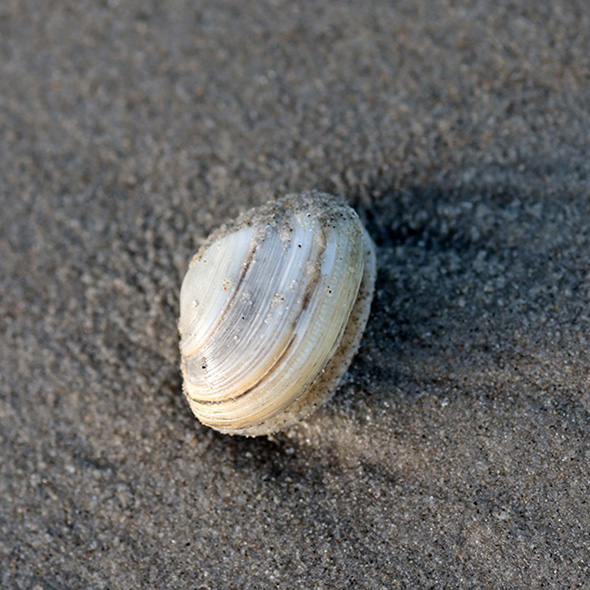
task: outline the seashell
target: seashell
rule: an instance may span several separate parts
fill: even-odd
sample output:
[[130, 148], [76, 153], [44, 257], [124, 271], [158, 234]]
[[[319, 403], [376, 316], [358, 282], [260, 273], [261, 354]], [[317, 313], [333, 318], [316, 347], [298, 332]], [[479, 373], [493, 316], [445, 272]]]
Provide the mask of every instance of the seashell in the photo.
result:
[[355, 211], [340, 198], [316, 191], [288, 196], [249, 211], [213, 233], [193, 257], [181, 287], [179, 328], [183, 388], [193, 412], [202, 423], [224, 433], [254, 436], [276, 432], [305, 417], [331, 397], [357, 350], [368, 318], [373, 293], [376, 270], [374, 245]]

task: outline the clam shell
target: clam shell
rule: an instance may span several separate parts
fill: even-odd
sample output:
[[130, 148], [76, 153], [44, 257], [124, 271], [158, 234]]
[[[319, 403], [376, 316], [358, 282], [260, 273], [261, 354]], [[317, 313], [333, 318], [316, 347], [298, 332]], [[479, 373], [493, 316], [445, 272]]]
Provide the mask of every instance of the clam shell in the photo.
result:
[[313, 191], [285, 197], [250, 211], [213, 233], [193, 258], [181, 287], [179, 333], [184, 390], [192, 410], [201, 422], [224, 433], [257, 436], [280, 430], [303, 418], [329, 399], [349, 365], [358, 347], [369, 314], [376, 269], [374, 247], [357, 214], [341, 198]]

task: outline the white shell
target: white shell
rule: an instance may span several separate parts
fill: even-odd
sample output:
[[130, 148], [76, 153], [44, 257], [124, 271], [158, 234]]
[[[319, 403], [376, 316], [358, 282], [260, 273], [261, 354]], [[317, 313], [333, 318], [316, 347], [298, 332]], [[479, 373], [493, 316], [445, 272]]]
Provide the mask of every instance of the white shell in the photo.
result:
[[222, 432], [254, 436], [275, 432], [305, 417], [330, 397], [347, 369], [357, 349], [369, 314], [375, 278], [375, 257], [373, 244], [355, 212], [340, 198], [314, 191], [283, 198], [247, 212], [236, 221], [217, 230], [193, 257], [181, 287], [179, 332], [184, 391], [194, 413], [201, 422]]

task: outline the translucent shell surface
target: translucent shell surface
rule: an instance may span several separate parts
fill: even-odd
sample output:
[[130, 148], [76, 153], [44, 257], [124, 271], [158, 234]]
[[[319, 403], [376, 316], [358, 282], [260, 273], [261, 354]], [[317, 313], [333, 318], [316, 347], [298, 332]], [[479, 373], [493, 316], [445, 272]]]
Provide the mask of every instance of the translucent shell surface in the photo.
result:
[[369, 314], [375, 278], [375, 257], [373, 244], [355, 212], [340, 198], [314, 191], [283, 198], [247, 212], [235, 221], [214, 232], [193, 258], [182, 284], [180, 299], [181, 366], [184, 379], [184, 390], [193, 412], [201, 422], [224, 433], [254, 436], [275, 432], [303, 418], [329, 399], [349, 365], [358, 347]]

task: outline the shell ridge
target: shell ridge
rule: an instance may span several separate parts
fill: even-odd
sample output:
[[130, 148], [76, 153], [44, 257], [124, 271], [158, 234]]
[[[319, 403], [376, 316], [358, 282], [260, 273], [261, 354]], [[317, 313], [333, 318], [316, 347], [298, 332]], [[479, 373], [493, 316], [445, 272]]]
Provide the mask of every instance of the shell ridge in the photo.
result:
[[[308, 253], [299, 254], [298, 240], [291, 240], [289, 251], [293, 260], [296, 261], [302, 257], [304, 259], [311, 258], [315, 260], [323, 257], [325, 249], [325, 240], [310, 240], [311, 247]], [[291, 332], [297, 325], [301, 316], [302, 306], [304, 299], [294, 300], [290, 314], [285, 314], [284, 321], [277, 325]], [[314, 272], [306, 276], [305, 292], [314, 292], [317, 285], [314, 284], [318, 274]], [[282, 280], [289, 275], [289, 265], [280, 264], [282, 259], [278, 263]], [[288, 338], [282, 347], [275, 347], [275, 356], [279, 356], [283, 357], [285, 348], [288, 346]], [[268, 364], [264, 374], [256, 381], [260, 382], [269, 372], [276, 363]], [[256, 352], [268, 350], [269, 347], [260, 346], [251, 351], [251, 356], [255, 356]], [[304, 224], [300, 224], [303, 232], [303, 237], [305, 237], [305, 233], [309, 231]], [[296, 320], [288, 326], [287, 322], [290, 316]], [[253, 321], [250, 331], [255, 332], [257, 327]], [[248, 389], [252, 391], [256, 388], [249, 384]], [[319, 246], [319, 251], [314, 250]], [[228, 402], [230, 398], [226, 398]]]
[[209, 405], [216, 405], [223, 404], [227, 402], [233, 402], [251, 393], [255, 389], [260, 386], [260, 384], [272, 369], [279, 364], [293, 344], [295, 340], [294, 336], [289, 342], [280, 356], [276, 360], [275, 362], [261, 378], [259, 382], [256, 383], [251, 387], [233, 397], [219, 400], [210, 400], [196, 399], [191, 397], [192, 401], [198, 404]]
[[[287, 392], [297, 389], [301, 390], [296, 397], [280, 396], [284, 401], [280, 404], [269, 395], [261, 395], [248, 401], [252, 405], [255, 401], [258, 409], [256, 413], [252, 413], [249, 420], [243, 420], [244, 427], [257, 422], [260, 415], [269, 412], [269, 408], [274, 408], [267, 418], [269, 419], [284, 411], [306, 392], [315, 378], [327, 364], [340, 342], [355, 302], [362, 278], [364, 262], [361, 255], [357, 261], [360, 265], [358, 278], [353, 287], [345, 295], [348, 302], [345, 310], [339, 309], [344, 318], [337, 333], [326, 329], [325, 322], [330, 320], [316, 321], [306, 332], [306, 345], [300, 337], [296, 345], [293, 349], [298, 357], [296, 363], [303, 366], [307, 365], [304, 377], [291, 383], [286, 382]], [[348, 252], [342, 252], [343, 245], [347, 245], [348, 241], [337, 234], [329, 245], [334, 245], [332, 254], [329, 259], [322, 261], [322, 266], [325, 271], [321, 276], [334, 278], [334, 271], [329, 265], [334, 265], [342, 275], [347, 273], [347, 265], [341, 262], [349, 258]], [[323, 361], [316, 359], [309, 369], [309, 361], [318, 346], [318, 342], [322, 342], [323, 356]], [[230, 417], [227, 422], [231, 423], [231, 416], [240, 413], [242, 406], [236, 406], [232, 409], [228, 399], [228, 405], [224, 410], [224, 414]], [[280, 389], [278, 385], [270, 387], [268, 381], [281, 381], [272, 373], [270, 379], [264, 384], [266, 391]], [[316, 313], [321, 311], [327, 303], [324, 299], [319, 308], [316, 300], [311, 306], [316, 308]], [[320, 286], [327, 287], [325, 279], [316, 283], [316, 288]], [[308, 379], [307, 374], [312, 374], [314, 378], [305, 383]], [[288, 366], [292, 359], [283, 359]], [[321, 299], [321, 294], [318, 290], [316, 297]], [[361, 238], [360, 233], [357, 238]]]
[[[281, 260], [286, 256], [282, 256], [276, 261], [276, 265], [280, 272], [278, 283], [284, 287], [288, 287], [289, 278], [292, 266], [301, 265], [301, 258], [305, 259], [309, 255], [304, 251], [301, 255], [298, 245], [298, 240], [292, 240], [290, 246], [289, 251], [285, 253], [288, 259], [286, 264]], [[281, 321], [277, 324], [277, 328], [285, 329], [291, 331], [296, 324], [301, 311], [301, 308], [296, 299], [292, 304], [291, 309], [283, 315]], [[248, 328], [248, 333], [242, 335], [243, 342], [248, 342], [250, 338], [250, 333], [258, 331], [257, 325], [255, 321]], [[285, 339], [285, 344], [281, 347], [276, 347], [274, 354], [277, 357], [284, 355], [284, 349], [289, 345], [289, 339]], [[274, 362], [269, 365], [261, 376], [255, 380], [259, 382], [275, 364]], [[228, 322], [228, 335], [232, 334], [232, 329], [235, 324], [234, 319]], [[198, 396], [193, 396], [193, 400], [201, 402], [207, 402], [212, 400]], [[214, 356], [220, 354], [222, 350], [208, 350], [208, 356]], [[260, 349], [257, 345], [257, 347], [250, 351], [251, 356], [256, 356]], [[221, 372], [229, 372], [224, 367], [225, 365], [218, 365], [217, 370]], [[218, 384], [217, 388], [228, 387], [227, 381]], [[227, 400], [238, 398], [234, 395], [223, 397]], [[247, 389], [251, 391], [253, 389], [253, 385], [248, 385]], [[260, 282], [261, 290], [266, 286]], [[240, 374], [234, 374], [234, 378], [240, 377]], [[245, 369], [252, 369], [252, 367], [247, 367], [245, 362]], [[273, 231], [273, 237], [276, 238], [277, 234]], [[263, 301], [263, 297], [258, 297], [259, 301]], [[294, 317], [295, 321], [289, 319]], [[256, 299], [255, 294], [252, 299]], [[258, 321], [263, 321], [261, 317]], [[286, 325], [290, 322], [290, 326]]]
[[[363, 275], [356, 300], [343, 334], [338, 348], [314, 380], [300, 396], [289, 406], [287, 414], [280, 421], [280, 427], [286, 426], [302, 419], [313, 411], [314, 407], [327, 402], [335, 391], [335, 387], [346, 372], [361, 343], [361, 337], [367, 323], [376, 279], [376, 255], [373, 243], [368, 233], [363, 229], [363, 240], [365, 249]], [[250, 429], [246, 434], [253, 436], [276, 430], [277, 426], [277, 416], [266, 419]], [[244, 432], [227, 430], [230, 434], [238, 434]]]

